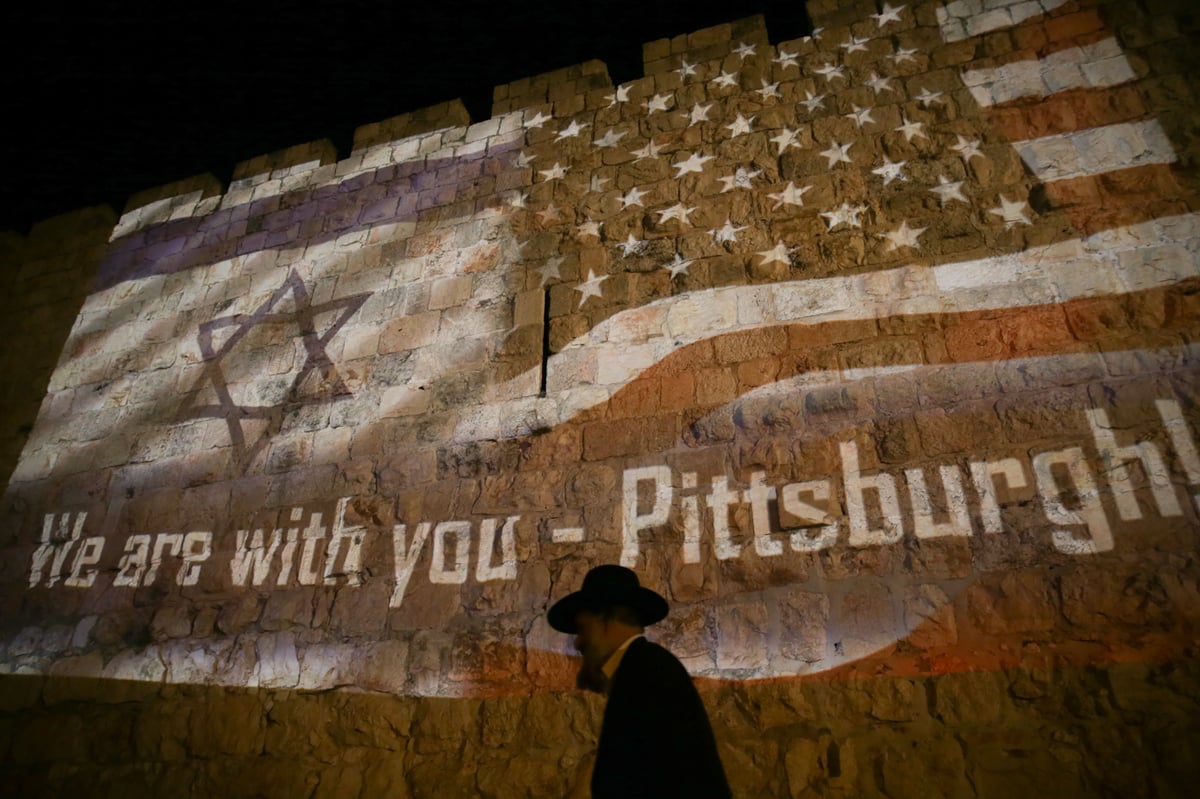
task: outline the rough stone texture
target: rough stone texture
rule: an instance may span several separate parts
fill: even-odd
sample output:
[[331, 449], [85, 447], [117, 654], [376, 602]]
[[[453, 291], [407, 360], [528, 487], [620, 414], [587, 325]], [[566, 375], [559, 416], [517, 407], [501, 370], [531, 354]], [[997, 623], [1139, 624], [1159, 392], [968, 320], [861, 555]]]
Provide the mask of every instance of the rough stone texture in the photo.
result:
[[1199, 777], [1197, 433], [1200, 428], [1195, 12], [1183, 2], [948, 2], [896, 6], [811, 0], [816, 36], [773, 44], [758, 16], [646, 44], [646, 76], [616, 88], [595, 60], [496, 88], [493, 119], [471, 122], [457, 100], [362, 127], [345, 160], [321, 141], [240, 163], [228, 188], [203, 175], [135, 195], [119, 219], [103, 208], [78, 212], [0, 241], [3, 506], [0, 518], [0, 761], [15, 796], [585, 796], [603, 700], [574, 692], [570, 640], [548, 629], [543, 613], [595, 564], [626, 558], [673, 609], [656, 634], [698, 677], [737, 796], [1185, 796]]
[[[378, 693], [302, 692], [186, 687], [170, 689], [135, 703], [103, 704], [110, 682], [53, 677], [56, 691], [71, 698], [0, 715], [10, 790], [16, 795], [151, 796], [184, 785], [184, 795], [533, 797], [577, 795], [586, 784], [598, 727], [599, 703], [560, 693], [475, 700], [408, 698]], [[737, 796], [1003, 796], [1045, 785], [1068, 796], [1099, 796], [1114, 786], [1144, 796], [1185, 796], [1196, 773], [1197, 668], [1194, 660], [1165, 664], [1130, 663], [1083, 669], [1054, 668], [1036, 699], [1020, 689], [1023, 671], [976, 672], [911, 679], [861, 677], [852, 681], [730, 685], [703, 691]], [[5, 695], [37, 694], [36, 677], [5, 676], [0, 685]]]
[[[45, 396], [45, 388], [104, 250], [103, 246], [117, 218], [108, 207], [97, 207], [59, 216], [35, 225], [28, 237], [6, 236], [0, 246], [0, 290], [4, 299], [4, 312], [0, 318], [0, 335], [13, 344], [0, 349], [0, 367], [6, 375], [20, 375], [19, 379], [5, 380], [0, 388], [0, 471], [6, 484], [32, 429], [32, 423]], [[15, 346], [36, 330], [40, 344], [35, 348]]]

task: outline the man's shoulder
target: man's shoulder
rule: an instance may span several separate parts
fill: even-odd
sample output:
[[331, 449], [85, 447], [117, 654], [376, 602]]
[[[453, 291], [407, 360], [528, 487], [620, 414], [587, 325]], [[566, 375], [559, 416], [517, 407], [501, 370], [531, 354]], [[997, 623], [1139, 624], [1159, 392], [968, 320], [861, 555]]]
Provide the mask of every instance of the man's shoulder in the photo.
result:
[[670, 651], [663, 646], [655, 642], [650, 640], [643, 635], [632, 640], [629, 646], [629, 652], [636, 652], [647, 657], [661, 657], [665, 655], [672, 658], [676, 657]]
[[673, 703], [686, 701], [695, 691], [690, 675], [680, 661], [667, 648], [640, 637], [632, 643], [626, 652], [615, 674], [609, 696], [610, 709], [614, 704], [623, 708], [631, 703], [639, 707], [639, 713], [662, 712]]
[[625, 655], [625, 661], [636, 663], [642, 666], [681, 672], [686, 674], [686, 670], [676, 656], [663, 646], [642, 637], [633, 641]]

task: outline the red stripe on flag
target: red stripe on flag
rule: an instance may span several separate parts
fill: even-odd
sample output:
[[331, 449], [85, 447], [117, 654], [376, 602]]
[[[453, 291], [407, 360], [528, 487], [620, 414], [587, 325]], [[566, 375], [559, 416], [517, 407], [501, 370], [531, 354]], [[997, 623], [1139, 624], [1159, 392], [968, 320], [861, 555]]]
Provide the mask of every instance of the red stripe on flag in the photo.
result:
[[1052, 208], [1064, 211], [1077, 229], [1087, 235], [1114, 228], [1144, 222], [1151, 219], [1187, 213], [1190, 207], [1183, 198], [1186, 190], [1180, 185], [1177, 168], [1167, 164], [1152, 164], [1108, 172], [1098, 175], [1047, 182], [1043, 184], [1046, 202]]
[[1115, 124], [1142, 120], [1151, 117], [1139, 91], [1130, 85], [1111, 88], [1089, 88], [1071, 89], [1045, 97], [1023, 98], [998, 105], [986, 112], [989, 120], [999, 132], [1012, 142], [1070, 133]]
[[[758, 386], [814, 372], [912, 365], [939, 365], [1178, 345], [1196, 332], [1196, 320], [1200, 318], [1200, 277], [1149, 290], [1074, 300], [1058, 304], [968, 312], [897, 316], [885, 319], [825, 322], [812, 325], [788, 324], [718, 335], [681, 348], [647, 369], [605, 403], [580, 414], [575, 421], [582, 423], [618, 418], [642, 431], [626, 437], [632, 441], [664, 448], [650, 431], [664, 429], [660, 415], [707, 405], [703, 384], [721, 373], [732, 394], [720, 401], [729, 401]], [[780, 340], [781, 344], [757, 359], [731, 363], [722, 354], [741, 349], [740, 343]], [[1158, 307], [1162, 312], [1141, 316], [1155, 321], [1153, 329], [1134, 326], [1135, 309]], [[881, 336], [892, 330], [922, 331], [913, 335]], [[872, 346], [853, 347], [859, 340]]]

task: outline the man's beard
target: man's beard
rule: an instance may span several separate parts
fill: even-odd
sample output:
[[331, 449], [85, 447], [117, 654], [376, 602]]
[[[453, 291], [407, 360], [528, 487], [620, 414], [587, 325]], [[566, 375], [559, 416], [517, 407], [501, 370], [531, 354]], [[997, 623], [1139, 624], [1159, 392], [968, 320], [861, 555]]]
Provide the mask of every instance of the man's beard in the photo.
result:
[[610, 652], [603, 652], [594, 647], [588, 647], [581, 653], [582, 661], [577, 676], [576, 684], [578, 688], [602, 694], [606, 692], [608, 681], [603, 672], [603, 666], [611, 654]]

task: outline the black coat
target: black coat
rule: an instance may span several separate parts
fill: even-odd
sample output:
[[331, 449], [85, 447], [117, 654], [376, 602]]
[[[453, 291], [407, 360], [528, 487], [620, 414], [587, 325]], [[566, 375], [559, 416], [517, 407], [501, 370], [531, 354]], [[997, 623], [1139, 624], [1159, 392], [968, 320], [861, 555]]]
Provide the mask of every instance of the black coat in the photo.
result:
[[593, 799], [730, 799], [731, 793], [720, 760], [707, 713], [688, 673], [676, 657], [666, 649], [641, 637], [630, 643], [612, 679], [602, 725], [591, 787]]

